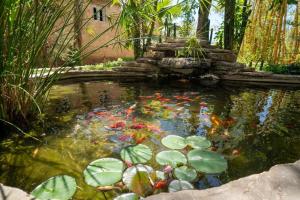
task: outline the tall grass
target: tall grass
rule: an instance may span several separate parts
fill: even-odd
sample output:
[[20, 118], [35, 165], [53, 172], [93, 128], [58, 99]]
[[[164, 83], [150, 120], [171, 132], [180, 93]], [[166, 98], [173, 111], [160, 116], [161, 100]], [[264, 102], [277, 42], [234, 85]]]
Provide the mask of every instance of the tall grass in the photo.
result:
[[[104, 33], [113, 28], [113, 24], [85, 45], [80, 48], [65, 60], [61, 60], [61, 55], [74, 47], [74, 43], [79, 32], [90, 19], [84, 19], [82, 24], [79, 28], [74, 26], [76, 21], [81, 19], [87, 7], [88, 3], [84, 5], [80, 13], [74, 14], [76, 7], [73, 0], [2, 0], [0, 6], [0, 96], [0, 128], [5, 124], [13, 124], [21, 128], [26, 128], [35, 119], [41, 114], [44, 104], [47, 98], [48, 92], [51, 87], [59, 77], [61, 73], [67, 69], [66, 67], [72, 65], [75, 61], [88, 55], [96, 50], [89, 52], [86, 51], [88, 45], [101, 38]], [[106, 46], [119, 36], [116, 35], [113, 39], [96, 49], [98, 49]], [[34, 70], [38, 67], [43, 70]]]

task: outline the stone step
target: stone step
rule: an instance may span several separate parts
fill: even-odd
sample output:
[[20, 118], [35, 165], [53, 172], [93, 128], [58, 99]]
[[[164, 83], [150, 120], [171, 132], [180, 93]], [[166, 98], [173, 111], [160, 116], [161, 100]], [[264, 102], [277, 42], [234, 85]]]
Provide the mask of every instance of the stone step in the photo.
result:
[[213, 62], [218, 61], [233, 62], [235, 62], [237, 58], [237, 56], [235, 54], [231, 53], [209, 53], [208, 52], [207, 57], [213, 60]]
[[159, 60], [165, 57], [165, 52], [163, 52], [148, 50], [150, 51], [148, 51], [144, 53], [144, 58], [150, 58], [154, 59]]
[[156, 68], [156, 65], [155, 65], [148, 63], [139, 63], [135, 61], [128, 61], [130, 62], [125, 62], [120, 66], [123, 67], [134, 67], [138, 68], [142, 67], [147, 68]]
[[140, 72], [138, 73], [142, 72], [147, 73], [151, 72], [155, 72], [157, 71], [153, 68], [143, 67], [120, 67], [112, 69], [115, 71], [122, 72]]
[[142, 57], [144, 58], [139, 58], [135, 61], [138, 63], [147, 63], [155, 65], [158, 63], [158, 60], [152, 58], [148, 58]]
[[159, 67], [172, 68], [182, 69], [193, 68], [209, 68], [211, 65], [211, 60], [209, 59], [202, 59], [186, 58], [164, 58], [158, 63], [159, 65]]

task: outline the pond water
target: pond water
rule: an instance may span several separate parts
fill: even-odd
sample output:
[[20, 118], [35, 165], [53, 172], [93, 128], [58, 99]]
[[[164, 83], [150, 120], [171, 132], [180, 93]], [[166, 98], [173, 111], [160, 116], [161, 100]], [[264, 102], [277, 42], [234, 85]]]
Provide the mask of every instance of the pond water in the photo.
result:
[[[129, 143], [127, 138], [134, 136], [142, 143], [150, 147], [154, 154], [166, 149], [160, 142], [161, 138], [170, 134], [184, 136], [197, 135], [204, 136], [213, 143], [210, 150], [218, 152], [224, 156], [228, 162], [228, 169], [221, 174], [201, 175], [193, 185], [199, 189], [214, 187], [245, 176], [267, 170], [275, 164], [293, 162], [300, 159], [300, 90], [288, 88], [274, 88], [270, 87], [254, 88], [239, 85], [239, 83], [229, 84], [224, 83], [214, 86], [205, 86], [185, 81], [178, 81], [154, 83], [124, 83], [105, 81], [89, 81], [91, 82], [68, 83], [54, 86], [49, 96], [49, 102], [46, 106], [46, 122], [37, 124], [31, 134], [42, 134], [39, 142], [29, 138], [25, 139], [17, 136], [0, 141], [0, 183], [21, 188], [29, 192], [42, 182], [53, 176], [64, 174], [75, 177], [78, 185], [74, 199], [111, 199], [120, 194], [119, 190], [100, 192], [84, 183], [83, 171], [89, 163], [97, 159], [107, 157], [120, 158], [120, 150]], [[162, 170], [161, 166], [156, 163], [154, 157], [146, 164], [158, 170]]]

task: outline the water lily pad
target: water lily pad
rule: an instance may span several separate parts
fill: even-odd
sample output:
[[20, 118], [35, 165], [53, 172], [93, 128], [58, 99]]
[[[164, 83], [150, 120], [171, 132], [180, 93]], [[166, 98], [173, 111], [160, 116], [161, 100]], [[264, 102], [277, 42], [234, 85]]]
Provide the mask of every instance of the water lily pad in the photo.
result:
[[165, 137], [161, 140], [161, 143], [168, 148], [173, 149], [182, 149], [186, 147], [186, 143], [184, 138], [180, 136], [174, 135], [169, 135]]
[[113, 199], [116, 200], [138, 200], [139, 198], [137, 194], [133, 193], [127, 193], [123, 194]]
[[186, 138], [186, 141], [187, 145], [191, 146], [192, 148], [199, 149], [197, 148], [202, 149], [206, 149], [211, 146], [211, 142], [204, 137], [200, 136], [190, 136]]
[[186, 181], [182, 180], [174, 180], [169, 184], [168, 191], [171, 192], [175, 192], [179, 191], [184, 190], [194, 189], [193, 185], [190, 183]]
[[187, 163], [187, 159], [186, 159], [185, 155], [178, 151], [174, 150], [169, 150], [167, 151], [163, 151], [157, 154], [156, 157], [156, 161], [161, 165], [171, 165], [172, 167], [176, 167], [181, 164], [184, 165]]
[[122, 179], [125, 185], [132, 191], [141, 196], [144, 196], [151, 193], [152, 191], [152, 184], [150, 180], [152, 175], [154, 172], [152, 167], [140, 164], [139, 164], [135, 166], [133, 166], [131, 167], [126, 170], [123, 175], [123, 179]]
[[161, 171], [156, 171], [156, 178], [159, 179], [163, 180], [166, 179], [165, 173]]
[[150, 160], [152, 156], [152, 152], [150, 148], [148, 146], [141, 144], [137, 144], [139, 145], [134, 145], [128, 146], [122, 149], [120, 154], [122, 159], [127, 162], [129, 162], [133, 164], [144, 163], [145, 163]]
[[194, 181], [197, 177], [197, 173], [195, 169], [185, 166], [180, 166], [182, 167], [179, 167], [174, 170], [174, 174], [176, 178], [180, 180], [184, 180], [190, 182]]
[[203, 150], [199, 149], [195, 149], [191, 151], [190, 151], [187, 156], [190, 164], [193, 167], [198, 171], [211, 174], [220, 173], [226, 170], [227, 168], [227, 162], [222, 155], [221, 155], [217, 153]]
[[56, 199], [65, 200], [71, 199], [74, 194], [76, 190], [77, 185], [75, 179], [72, 177], [65, 175], [61, 175], [63, 176], [56, 176], [49, 179], [38, 186], [31, 192], [31, 195], [40, 200]]
[[122, 173], [124, 169], [124, 165], [123, 162], [117, 159], [113, 158], [103, 158], [94, 161], [90, 163], [84, 171], [84, 174], [85, 182], [89, 185], [96, 187], [101, 186], [108, 186], [113, 184], [119, 181], [122, 177]]

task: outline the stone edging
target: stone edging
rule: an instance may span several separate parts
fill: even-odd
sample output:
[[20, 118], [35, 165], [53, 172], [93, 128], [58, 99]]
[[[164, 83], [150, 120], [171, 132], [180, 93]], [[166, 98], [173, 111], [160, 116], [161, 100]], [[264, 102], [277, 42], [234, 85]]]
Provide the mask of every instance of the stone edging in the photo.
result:
[[262, 173], [248, 176], [228, 183], [218, 187], [202, 190], [188, 190], [171, 193], [163, 193], [156, 195], [151, 196], [146, 198], [145, 200], [214, 200], [300, 200], [300, 160], [296, 161], [298, 162], [287, 164], [282, 164], [273, 166], [270, 170]]

